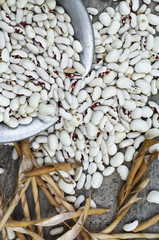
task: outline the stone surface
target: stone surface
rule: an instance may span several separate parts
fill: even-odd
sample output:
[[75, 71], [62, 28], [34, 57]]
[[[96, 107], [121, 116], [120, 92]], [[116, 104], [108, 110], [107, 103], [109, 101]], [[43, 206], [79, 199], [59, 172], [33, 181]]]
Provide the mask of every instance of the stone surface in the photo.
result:
[[[104, 228], [115, 218], [116, 212], [117, 196], [124, 182], [120, 180], [120, 179], [117, 173], [115, 173], [109, 177], [105, 177], [102, 186], [97, 190], [92, 190], [92, 197], [95, 201], [98, 207], [104, 208], [108, 208], [111, 210], [105, 215], [100, 216], [96, 217], [94, 216], [88, 217], [86, 224], [86, 226], [90, 231], [95, 232], [101, 231]], [[149, 167], [149, 175], [151, 176], [151, 180], [149, 184], [145, 190], [139, 195], [142, 199], [134, 205], [126, 216], [121, 222], [114, 232], [123, 232], [122, 228], [125, 223], [131, 222], [137, 219], [141, 221], [145, 220], [159, 213], [159, 205], [153, 204], [146, 202], [146, 197], [148, 193], [152, 190], [159, 190], [159, 161], [156, 159]], [[3, 190], [4, 194], [4, 200], [7, 200], [10, 196], [12, 192], [18, 170], [19, 160], [13, 161], [11, 157], [12, 150], [13, 146], [6, 146], [0, 145], [0, 167], [3, 167], [5, 169], [5, 173], [2, 175], [0, 175], [0, 186]], [[85, 5], [91, 7], [95, 7], [101, 12], [108, 6], [116, 5], [118, 3], [112, 3], [112, 1], [98, 0], [84, 0]], [[42, 217], [53, 216], [53, 207], [48, 204], [46, 199], [40, 191], [40, 201], [42, 205]], [[34, 205], [33, 200], [31, 194], [27, 192], [27, 198], [30, 206], [32, 219], [34, 217]], [[150, 228], [145, 232], [159, 232], [159, 223], [157, 223], [156, 226]], [[15, 213], [15, 218], [20, 220], [21, 218], [22, 212], [19, 211], [19, 207], [17, 207]], [[45, 238], [48, 240], [55, 239], [49, 235], [48, 229], [45, 233]], [[85, 194], [88, 198], [89, 193], [84, 191], [80, 191], [80, 193]], [[159, 102], [158, 96], [153, 97], [155, 101]]]

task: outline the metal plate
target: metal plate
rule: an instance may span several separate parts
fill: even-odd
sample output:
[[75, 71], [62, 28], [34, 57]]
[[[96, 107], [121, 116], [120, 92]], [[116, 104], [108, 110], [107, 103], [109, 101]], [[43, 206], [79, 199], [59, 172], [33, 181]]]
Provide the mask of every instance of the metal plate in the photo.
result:
[[[69, 14], [72, 19], [72, 24], [75, 30], [75, 38], [80, 41], [83, 47], [83, 50], [81, 54], [81, 61], [86, 68], [86, 73], [89, 73], [90, 70], [92, 65], [94, 54], [94, 38], [92, 26], [88, 13], [81, 0], [58, 0], [57, 3], [65, 8], [66, 12]], [[14, 129], [12, 129], [7, 126], [3, 123], [0, 123], [0, 143], [14, 142], [17, 141], [28, 138], [37, 134], [47, 129], [51, 126], [56, 122], [58, 118], [55, 118], [52, 122], [48, 123], [45, 123], [40, 120], [36, 118], [29, 125], [23, 126], [21, 125]]]

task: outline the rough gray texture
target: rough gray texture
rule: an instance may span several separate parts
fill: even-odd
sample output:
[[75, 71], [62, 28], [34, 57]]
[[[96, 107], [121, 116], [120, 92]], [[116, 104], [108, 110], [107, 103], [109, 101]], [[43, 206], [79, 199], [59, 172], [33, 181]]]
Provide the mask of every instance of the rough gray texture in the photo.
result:
[[[122, 182], [116, 172], [112, 176], [103, 178], [105, 179], [100, 189], [96, 190], [92, 190], [92, 197], [95, 201], [97, 203], [97, 207], [108, 208], [110, 209], [110, 212], [105, 215], [97, 217], [89, 217], [86, 223], [86, 225], [89, 230], [94, 232], [99, 231], [106, 227], [116, 216], [116, 212], [117, 196], [123, 184], [123, 180]], [[148, 193], [152, 190], [159, 190], [159, 161], [156, 159], [149, 167], [149, 173], [147, 173], [151, 176], [151, 180], [147, 188], [139, 195], [143, 199], [137, 203], [133, 206], [129, 212], [116, 229], [115, 232], [123, 232], [122, 230], [123, 224], [128, 223], [132, 221], [137, 219], [141, 221], [145, 220], [159, 213], [159, 205], [153, 204], [146, 202], [146, 197]], [[0, 185], [4, 192], [4, 199], [7, 200], [12, 192], [13, 187], [13, 183], [15, 182], [19, 162], [11, 160], [12, 147], [8, 146], [0, 146], [0, 167], [5, 167], [5, 173], [0, 176]], [[92, 7], [97, 7], [100, 12], [104, 10], [108, 6], [116, 5], [118, 3], [112, 3], [112, 1], [98, 0], [84, 0], [85, 5]], [[53, 209], [47, 202], [47, 201], [40, 191], [40, 199], [43, 207], [42, 210], [42, 217], [50, 216], [53, 215]], [[156, 226], [150, 228], [145, 232], [159, 232], [159, 222]], [[34, 210], [34, 205], [30, 192], [28, 195], [28, 200], [32, 209]], [[19, 212], [19, 208], [16, 209], [15, 216], [16, 220], [21, 219], [21, 213]], [[45, 236], [47, 240], [53, 239], [47, 231]], [[152, 99], [159, 103], [158, 95]], [[80, 192], [83, 193], [88, 197], [88, 192]], [[33, 218], [34, 216], [34, 211], [30, 211]]]

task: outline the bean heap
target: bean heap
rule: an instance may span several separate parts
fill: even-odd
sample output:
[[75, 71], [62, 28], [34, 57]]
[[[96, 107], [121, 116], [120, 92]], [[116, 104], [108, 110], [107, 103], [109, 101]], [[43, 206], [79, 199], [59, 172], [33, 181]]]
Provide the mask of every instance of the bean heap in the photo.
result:
[[[4, 1], [0, 4], [0, 85], [0, 123], [2, 121], [10, 127], [15, 128], [20, 124], [24, 125], [30, 123], [35, 116], [44, 121], [52, 121], [58, 113], [59, 94], [61, 97], [64, 95], [63, 88], [65, 81], [69, 85], [70, 81], [68, 77], [70, 77], [70, 72], [78, 78], [85, 73], [85, 67], [80, 62], [80, 58], [79, 53], [83, 50], [80, 42], [74, 39], [74, 30], [71, 24], [71, 19], [61, 6], [56, 6], [56, 0], [29, 0], [20, 0], [16, 1], [12, 0]], [[65, 110], [62, 108], [60, 112]]]
[[[103, 181], [103, 176], [110, 176], [116, 169], [122, 180], [126, 180], [129, 170], [124, 162], [131, 162], [135, 153], [145, 138], [149, 139], [159, 136], [159, 105], [153, 101], [149, 101], [149, 97], [158, 93], [159, 85], [159, 37], [154, 35], [159, 31], [159, 17], [151, 12], [151, 8], [149, 8], [150, 0], [143, 0], [144, 4], [141, 7], [138, 0], [126, 0], [119, 3], [115, 10], [111, 7], [107, 7], [106, 10], [99, 15], [99, 20], [93, 24], [95, 39], [95, 53], [94, 64], [92, 70], [84, 80], [86, 85], [85, 89], [81, 89], [81, 80], [74, 79], [71, 81], [67, 78], [66, 82], [61, 82], [57, 98], [59, 99], [59, 119], [57, 123], [46, 131], [31, 139], [30, 140], [33, 151], [37, 150], [41, 144], [46, 148], [55, 162], [80, 162], [84, 166], [68, 172], [61, 171], [61, 175], [73, 184], [68, 184], [54, 172], [52, 175], [54, 179], [65, 194], [68, 201], [73, 202], [76, 208], [79, 208], [85, 198], [82, 194], [77, 199], [74, 195], [77, 188], [79, 190], [84, 187], [87, 191], [91, 186], [96, 189], [100, 187]], [[45, 151], [39, 151], [36, 156], [40, 165], [52, 163], [50, 159]], [[94, 8], [88, 8], [91, 19], [98, 14], [98, 10]], [[14, 149], [13, 156], [16, 159], [16, 153]], [[92, 200], [92, 207], [96, 206]], [[154, 9], [158, 12], [158, 6]]]

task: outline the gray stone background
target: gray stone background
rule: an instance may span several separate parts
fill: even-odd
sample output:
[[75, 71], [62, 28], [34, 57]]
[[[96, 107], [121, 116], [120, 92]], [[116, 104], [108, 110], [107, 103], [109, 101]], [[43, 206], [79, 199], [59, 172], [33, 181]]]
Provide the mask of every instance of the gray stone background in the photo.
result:
[[[116, 211], [117, 197], [120, 190], [123, 184], [123, 181], [121, 181], [117, 173], [115, 173], [109, 177], [105, 177], [102, 186], [97, 190], [92, 190], [92, 197], [95, 201], [97, 203], [97, 207], [110, 209], [109, 213], [99, 216], [91, 216], [87, 218], [86, 226], [90, 231], [95, 232], [101, 231], [104, 228], [114, 219], [116, 215]], [[159, 161], [156, 159], [149, 167], [148, 175], [152, 176], [149, 184], [145, 190], [139, 195], [142, 199], [137, 203], [133, 206], [129, 212], [121, 222], [114, 232], [118, 233], [123, 232], [122, 228], [125, 223], [128, 223], [137, 219], [141, 221], [145, 220], [159, 213], [159, 205], [153, 204], [146, 202], [146, 197], [148, 193], [152, 190], [159, 190]], [[0, 167], [3, 167], [5, 169], [5, 173], [2, 175], [0, 175], [0, 187], [2, 187], [4, 194], [4, 200], [8, 199], [12, 192], [16, 177], [18, 171], [19, 161], [13, 161], [11, 156], [13, 147], [9, 146], [0, 145]], [[95, 7], [101, 12], [108, 6], [114, 6], [118, 3], [104, 0], [83, 0], [86, 7]], [[42, 217], [52, 216], [54, 211], [53, 207], [49, 205], [47, 201], [40, 191], [40, 200], [42, 208]], [[33, 200], [29, 191], [27, 191], [28, 200], [30, 207], [30, 209], [34, 210], [34, 205]], [[159, 222], [154, 226], [144, 232], [154, 232], [159, 233]], [[22, 214], [18, 205], [15, 212], [15, 218], [20, 221]], [[46, 240], [57, 239], [50, 236], [48, 229], [45, 233]], [[80, 193], [84, 194], [88, 197], [89, 193], [84, 191], [80, 191]], [[159, 102], [158, 95], [152, 98], [157, 102]], [[31, 211], [32, 218], [34, 218], [34, 211]], [[151, 5], [151, 6], [153, 10], [153, 5]]]

